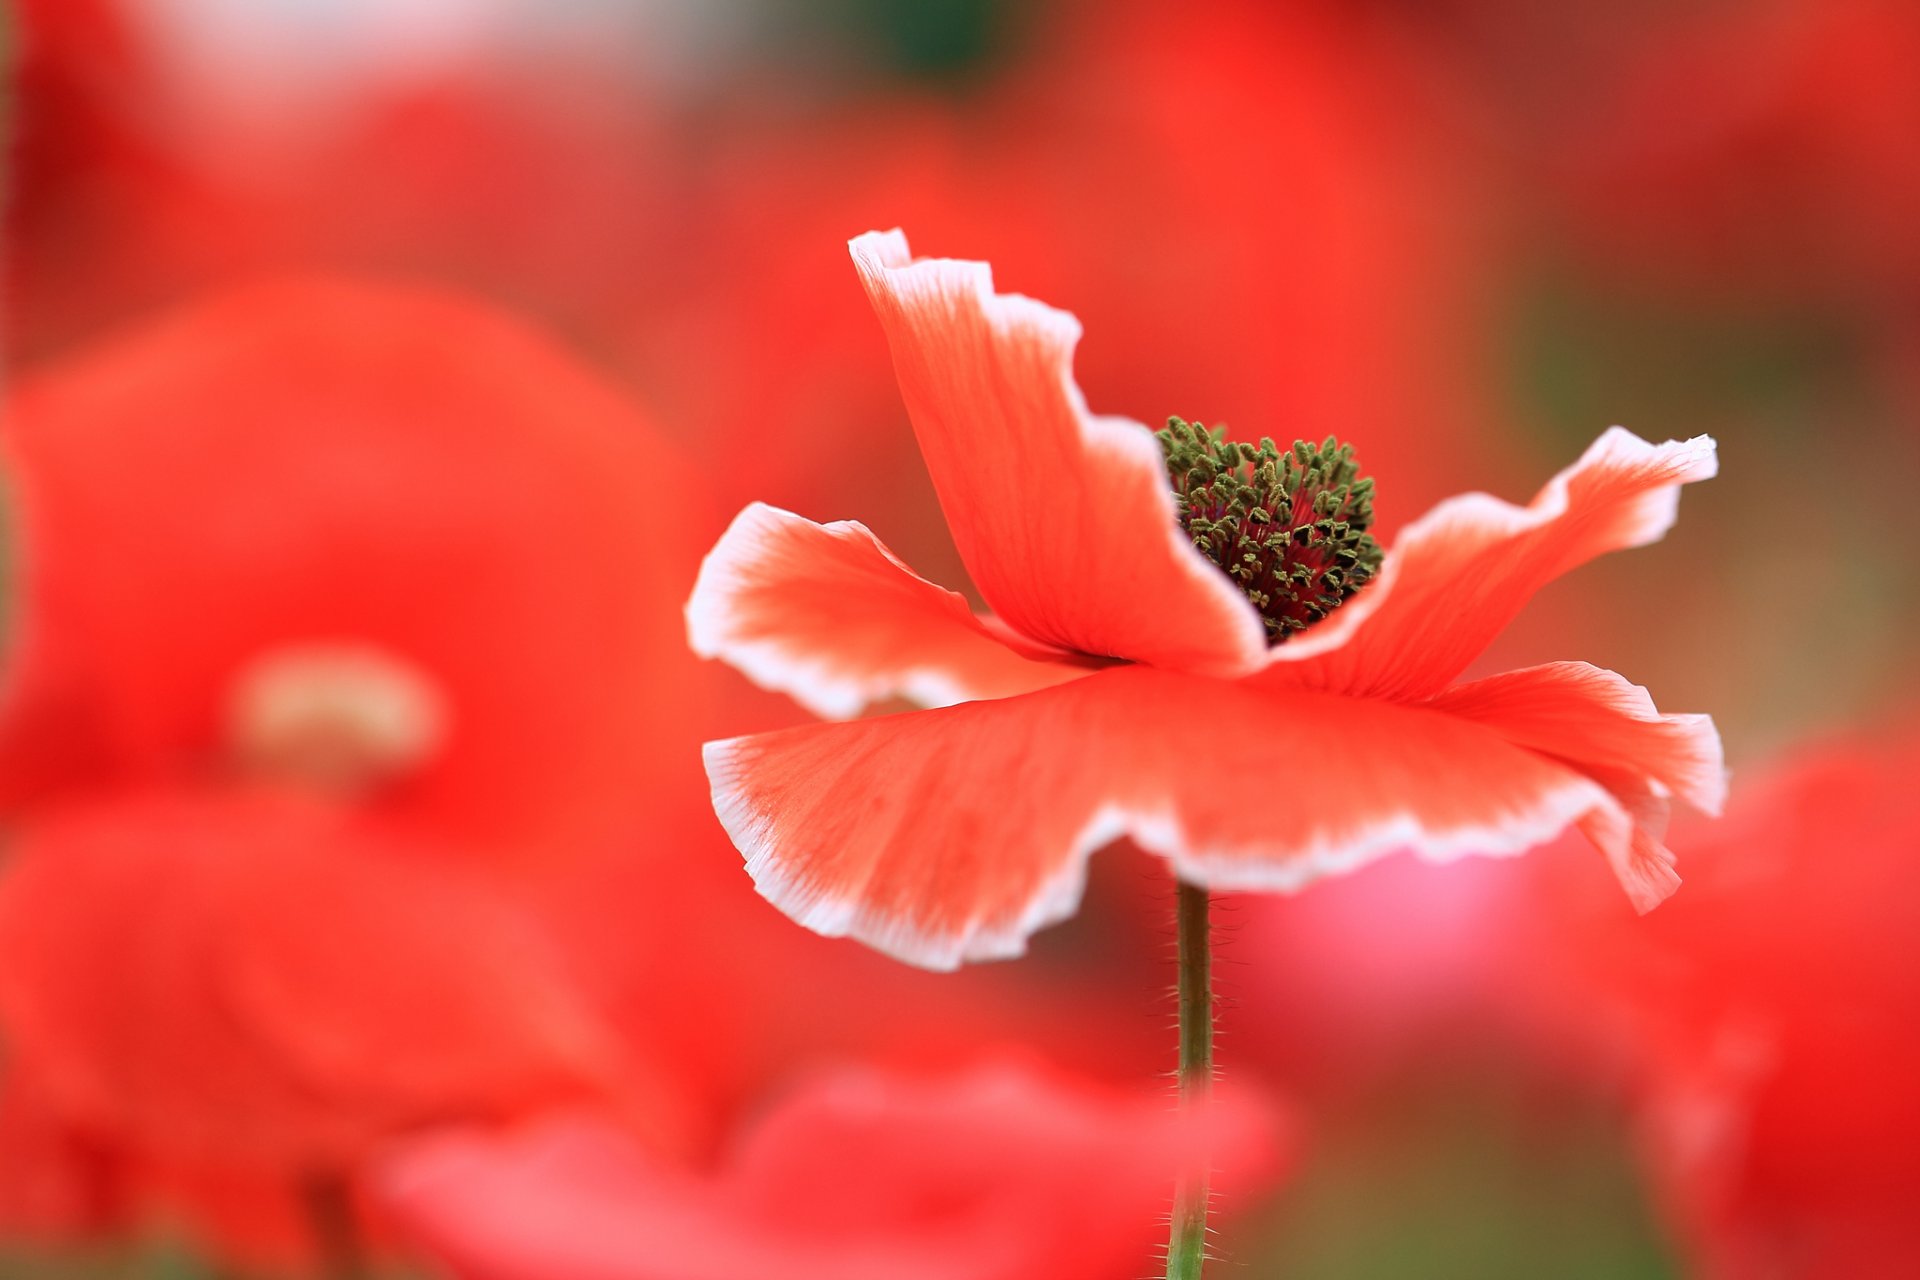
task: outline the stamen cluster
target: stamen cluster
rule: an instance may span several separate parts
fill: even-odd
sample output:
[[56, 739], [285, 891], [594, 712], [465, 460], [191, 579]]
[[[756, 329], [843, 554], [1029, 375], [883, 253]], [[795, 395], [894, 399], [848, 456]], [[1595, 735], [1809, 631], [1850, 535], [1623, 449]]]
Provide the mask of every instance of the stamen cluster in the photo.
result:
[[1330, 436], [1318, 446], [1299, 440], [1284, 452], [1266, 437], [1257, 446], [1225, 440], [1224, 430], [1172, 417], [1158, 436], [1177, 500], [1180, 525], [1196, 546], [1233, 579], [1263, 616], [1269, 643], [1277, 645], [1326, 616], [1370, 580], [1380, 568], [1384, 551], [1371, 535], [1373, 480], [1361, 477], [1351, 449]]

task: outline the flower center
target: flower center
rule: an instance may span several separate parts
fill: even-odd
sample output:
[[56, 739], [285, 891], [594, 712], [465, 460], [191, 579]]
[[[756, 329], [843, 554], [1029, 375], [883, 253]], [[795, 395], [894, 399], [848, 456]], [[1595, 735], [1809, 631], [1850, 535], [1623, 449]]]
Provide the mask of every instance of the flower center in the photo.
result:
[[1286, 452], [1264, 437], [1258, 446], [1225, 440], [1224, 431], [1173, 417], [1158, 435], [1177, 500], [1179, 523], [1197, 547], [1230, 577], [1262, 614], [1270, 644], [1276, 645], [1323, 618], [1377, 574], [1384, 551], [1371, 535], [1373, 480], [1361, 477], [1351, 448], [1330, 437], [1318, 446], [1299, 440]]
[[437, 753], [445, 739], [448, 715], [444, 698], [426, 674], [390, 654], [368, 646], [341, 643], [294, 646], [266, 652], [242, 670], [231, 687], [227, 711], [228, 748], [246, 772], [349, 797], [364, 795], [413, 771]]

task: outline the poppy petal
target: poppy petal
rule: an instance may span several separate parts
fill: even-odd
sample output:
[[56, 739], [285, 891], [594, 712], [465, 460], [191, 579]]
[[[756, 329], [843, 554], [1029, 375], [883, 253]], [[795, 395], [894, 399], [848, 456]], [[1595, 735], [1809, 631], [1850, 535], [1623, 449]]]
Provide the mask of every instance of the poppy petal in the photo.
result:
[[904, 234], [894, 232], [866, 234], [850, 243], [852, 254], [890, 343], [903, 398], [957, 547], [983, 598], [1015, 629], [1047, 646], [1214, 674], [1239, 674], [1257, 663], [1265, 649], [1264, 632], [1250, 603], [1181, 534], [1160, 447], [1141, 423], [1090, 414], [1070, 369], [1081, 331], [1076, 318], [1026, 297], [996, 293], [986, 263], [912, 259]]
[[1646, 779], [1705, 814], [1718, 815], [1725, 803], [1727, 782], [1722, 743], [1711, 718], [1703, 714], [1661, 715], [1646, 689], [1609, 670], [1580, 662], [1560, 662], [1512, 671], [1456, 686], [1433, 699], [1428, 705], [1493, 727], [1510, 741], [1582, 768], [1615, 770]]
[[873, 702], [899, 695], [928, 707], [1017, 694], [1063, 682], [1086, 673], [1083, 663], [1038, 660], [1016, 651], [989, 631], [961, 597], [914, 574], [863, 525], [853, 521], [821, 525], [760, 502], [743, 509], [705, 561], [686, 609], [690, 644], [702, 656], [723, 658], [765, 688], [787, 693], [817, 715], [846, 719]]
[[1717, 472], [1715, 444], [1709, 436], [1654, 445], [1616, 426], [1603, 434], [1574, 465], [1554, 476], [1526, 508], [1478, 492], [1446, 500], [1404, 530], [1389, 552], [1379, 578], [1320, 627], [1271, 651], [1271, 665], [1258, 677], [1264, 681], [1406, 700], [1427, 698], [1448, 686], [1517, 615], [1534, 593], [1564, 573], [1605, 553], [1658, 541], [1676, 520], [1679, 485], [1709, 478]]
[[[1668, 802], [1662, 797], [1644, 793], [1633, 797], [1629, 791], [1629, 803], [1597, 808], [1582, 818], [1578, 825], [1589, 841], [1604, 854], [1636, 911], [1645, 914], [1665, 901], [1679, 887], [1680, 879], [1674, 867], [1675, 857], [1663, 842]], [[1615, 799], [1624, 798], [1618, 790]]]
[[1020, 697], [840, 724], [812, 725], [708, 744], [706, 758], [717, 812], [762, 892], [791, 917], [825, 936], [853, 936], [897, 958], [932, 968], [1019, 954], [1031, 933], [1072, 913], [1081, 894], [1088, 854], [1122, 834], [1172, 861], [1179, 875], [1220, 889], [1290, 889], [1404, 848], [1438, 860], [1470, 853], [1517, 853], [1547, 840], [1596, 809], [1618, 810], [1614, 798], [1590, 777], [1505, 740], [1492, 729], [1427, 708], [1225, 682], [1125, 666]]
[[1493, 728], [1509, 741], [1572, 765], [1611, 791], [1621, 806], [1617, 812], [1596, 811], [1581, 822], [1590, 839], [1606, 854], [1638, 910], [1647, 911], [1671, 894], [1679, 882], [1663, 840], [1672, 797], [1680, 799], [1703, 813], [1718, 815], [1725, 801], [1727, 778], [1721, 741], [1710, 717], [1703, 715], [1660, 715], [1647, 691], [1610, 671], [1584, 663], [1564, 662], [1522, 669], [1454, 687], [1427, 704]]

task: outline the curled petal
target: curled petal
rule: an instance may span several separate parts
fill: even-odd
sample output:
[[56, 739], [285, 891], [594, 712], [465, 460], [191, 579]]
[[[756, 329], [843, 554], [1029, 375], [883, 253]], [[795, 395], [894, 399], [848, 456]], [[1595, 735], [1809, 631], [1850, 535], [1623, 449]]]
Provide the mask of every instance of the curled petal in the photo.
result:
[[706, 756], [717, 811], [763, 894], [802, 924], [830, 936], [853, 936], [903, 960], [933, 968], [1019, 954], [1032, 932], [1071, 913], [1078, 903], [1089, 853], [1122, 834], [1172, 861], [1179, 875], [1220, 889], [1289, 889], [1403, 848], [1437, 860], [1470, 853], [1516, 853], [1543, 842], [1595, 810], [1619, 808], [1604, 787], [1572, 768], [1510, 743], [1489, 728], [1430, 709], [1123, 667], [1015, 698], [834, 725], [815, 725], [708, 744]]
[[1146, 427], [1127, 419], [1091, 415], [1070, 370], [1081, 327], [1072, 316], [1025, 297], [995, 293], [986, 264], [943, 260], [912, 260], [904, 235], [894, 230], [853, 240], [851, 252], [889, 339], [904, 400], [956, 545], [984, 599], [1013, 627], [1034, 640], [1062, 649], [1214, 674], [1239, 674], [1255, 665], [1266, 648], [1262, 628], [1249, 602], [1181, 534], [1160, 448]]
[[1709, 716], [1659, 714], [1646, 690], [1609, 671], [1583, 663], [1555, 663], [1506, 673], [1452, 688], [1427, 704], [1492, 728], [1510, 741], [1569, 764], [1607, 788], [1620, 804], [1617, 810], [1595, 812], [1582, 820], [1582, 829], [1605, 854], [1638, 910], [1647, 911], [1670, 895], [1680, 882], [1663, 841], [1672, 797], [1705, 813], [1718, 815], [1725, 801], [1727, 777], [1720, 738]]
[[1405, 700], [1429, 697], [1449, 685], [1517, 615], [1534, 593], [1558, 576], [1602, 554], [1657, 541], [1676, 520], [1679, 485], [1712, 477], [1718, 471], [1715, 444], [1709, 437], [1653, 445], [1617, 426], [1603, 434], [1574, 465], [1555, 476], [1526, 508], [1477, 492], [1445, 501], [1404, 530], [1389, 553], [1379, 578], [1320, 627], [1272, 651], [1263, 681]]
[[742, 511], [704, 562], [686, 611], [690, 642], [697, 654], [725, 659], [763, 687], [788, 693], [812, 712], [832, 718], [851, 717], [868, 704], [896, 695], [930, 706], [1018, 694], [1084, 675], [1086, 666], [1071, 659], [1055, 661], [1026, 656], [993, 635], [960, 596], [916, 576], [861, 524], [846, 521], [823, 525], [757, 502]]
[[1597, 808], [1579, 821], [1580, 830], [1605, 856], [1635, 909], [1643, 914], [1662, 904], [1679, 887], [1680, 879], [1674, 867], [1674, 855], [1663, 843], [1667, 804], [1662, 798], [1642, 796], [1629, 807]]
[[1725, 802], [1727, 780], [1721, 741], [1709, 715], [1660, 715], [1647, 691], [1613, 672], [1586, 663], [1562, 662], [1522, 669], [1459, 685], [1434, 698], [1429, 705], [1495, 728], [1510, 741], [1585, 769], [1617, 771], [1650, 781], [1703, 813], [1717, 816]]

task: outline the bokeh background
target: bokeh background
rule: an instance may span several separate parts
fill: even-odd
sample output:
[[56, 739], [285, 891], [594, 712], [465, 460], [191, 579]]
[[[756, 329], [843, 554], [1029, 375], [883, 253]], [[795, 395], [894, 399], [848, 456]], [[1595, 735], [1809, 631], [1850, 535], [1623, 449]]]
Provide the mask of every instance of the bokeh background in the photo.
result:
[[[801, 720], [796, 708], [684, 653], [678, 614], [703, 552], [747, 500], [866, 524], [926, 577], [963, 582], [844, 242], [897, 224], [923, 253], [990, 260], [1000, 285], [1072, 310], [1087, 328], [1076, 369], [1093, 407], [1152, 422], [1176, 412], [1254, 436], [1342, 436], [1377, 478], [1385, 533], [1464, 488], [1522, 500], [1612, 422], [1652, 439], [1717, 436], [1723, 474], [1687, 493], [1673, 534], [1551, 586], [1484, 660], [1487, 670], [1579, 657], [1647, 685], [1664, 710], [1713, 713], [1735, 772], [1732, 815], [1676, 827], [1682, 893], [1640, 922], [1584, 845], [1435, 869], [1394, 860], [1292, 898], [1225, 902], [1223, 1066], [1280, 1120], [1270, 1160], [1221, 1223], [1228, 1274], [1316, 1277], [1908, 1276], [1920, 1246], [1901, 1209], [1919, 1189], [1915, 959], [1914, 628], [1920, 613], [1920, 10], [1904, 0], [1310, 0], [1218, 4], [683, 0], [15, 0], [5, 235], [8, 700], [0, 709], [0, 1179], [1, 1277], [338, 1274], [314, 1212], [316, 1179], [395, 1276], [444, 1267], [366, 1182], [391, 1147], [451, 1122], [526, 1125], [585, 1104], [675, 1170], [710, 1170], [735, 1133], [814, 1073], [851, 1065], [933, 1077], [1014, 1050], [1107, 1088], [1150, 1088], [1171, 1062], [1171, 889], [1155, 862], [1121, 847], [1098, 856], [1087, 907], [1016, 963], [932, 976], [799, 931], [758, 899], [705, 805], [698, 742]], [[333, 680], [439, 708], [373, 761], [282, 738], [257, 682]], [[1276, 793], [1311, 799], [1311, 770], [1275, 769]], [[402, 669], [338, 668], [369, 649]]]

